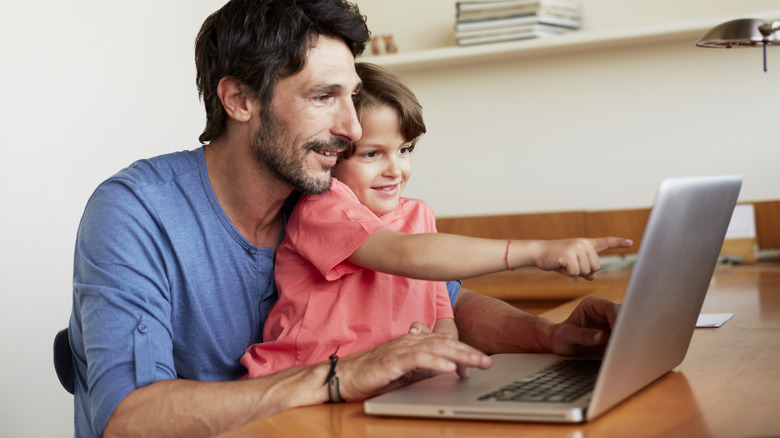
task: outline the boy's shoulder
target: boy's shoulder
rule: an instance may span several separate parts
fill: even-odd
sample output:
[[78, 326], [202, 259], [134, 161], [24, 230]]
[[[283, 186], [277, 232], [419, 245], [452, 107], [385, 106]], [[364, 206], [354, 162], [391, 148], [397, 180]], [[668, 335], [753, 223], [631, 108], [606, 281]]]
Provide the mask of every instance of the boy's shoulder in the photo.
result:
[[403, 206], [404, 208], [417, 209], [429, 211], [433, 215], [433, 211], [432, 207], [424, 201], [416, 198], [401, 197], [399, 201], [399, 206]]
[[343, 205], [360, 204], [359, 200], [352, 190], [345, 184], [333, 177], [330, 189], [323, 193], [317, 194], [301, 194], [295, 210], [314, 208], [321, 208], [320, 206], [324, 204], [328, 205], [332, 204]]
[[[349, 186], [337, 179], [338, 178], [333, 177], [331, 187], [325, 194], [329, 194], [335, 196], [344, 197], [348, 197], [357, 199], [357, 197], [354, 193]], [[317, 194], [312, 196], [318, 196]]]
[[430, 224], [435, 222], [435, 215], [433, 209], [425, 202], [419, 199], [402, 197], [399, 201], [399, 204], [396, 210], [396, 216], [400, 216], [408, 218], [416, 218], [425, 222], [426, 223]]

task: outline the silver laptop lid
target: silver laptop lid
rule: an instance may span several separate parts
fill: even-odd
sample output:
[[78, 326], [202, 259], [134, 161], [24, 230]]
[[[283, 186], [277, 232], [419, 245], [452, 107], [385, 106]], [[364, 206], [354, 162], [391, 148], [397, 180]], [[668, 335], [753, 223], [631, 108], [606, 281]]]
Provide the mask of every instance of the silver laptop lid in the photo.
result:
[[622, 304], [587, 413], [588, 420], [594, 418], [680, 364], [686, 354], [704, 298], [706, 294], [741, 187], [742, 178], [738, 176], [667, 178], [660, 185], [623, 300]]

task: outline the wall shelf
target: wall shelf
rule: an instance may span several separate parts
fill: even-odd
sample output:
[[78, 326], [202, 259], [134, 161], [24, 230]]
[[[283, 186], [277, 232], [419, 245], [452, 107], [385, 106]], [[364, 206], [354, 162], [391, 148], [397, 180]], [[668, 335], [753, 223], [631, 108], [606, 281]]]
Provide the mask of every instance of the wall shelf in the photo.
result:
[[718, 24], [732, 19], [748, 17], [769, 20], [780, 20], [780, 11], [766, 11], [741, 17], [711, 18], [670, 23], [641, 28], [599, 31], [580, 30], [566, 34], [551, 37], [472, 46], [451, 46], [413, 52], [374, 56], [363, 56], [358, 60], [379, 64], [399, 73], [426, 70], [432, 70], [513, 60], [539, 56], [559, 55], [569, 53], [581, 53], [685, 41], [689, 41], [691, 46], [709, 29]]

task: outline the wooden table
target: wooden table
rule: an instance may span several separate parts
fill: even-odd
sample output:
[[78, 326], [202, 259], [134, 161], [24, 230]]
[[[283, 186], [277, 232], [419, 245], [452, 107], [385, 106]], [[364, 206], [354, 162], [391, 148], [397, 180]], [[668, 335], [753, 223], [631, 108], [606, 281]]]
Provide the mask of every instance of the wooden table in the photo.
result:
[[[703, 308], [704, 313], [735, 313], [734, 317], [721, 328], [697, 328], [686, 358], [678, 368], [591, 423], [575, 425], [391, 418], [372, 417], [363, 413], [362, 403], [330, 404], [293, 409], [229, 432], [225, 437], [490, 437], [522, 436], [549, 437], [755, 437], [780, 436], [780, 263], [764, 263], [717, 269]], [[546, 317], [555, 321], [564, 319], [576, 304], [576, 300], [545, 313]], [[596, 291], [592, 294], [620, 302], [623, 288], [610, 286]], [[604, 274], [627, 277], [625, 272]], [[611, 285], [622, 283], [614, 280]]]

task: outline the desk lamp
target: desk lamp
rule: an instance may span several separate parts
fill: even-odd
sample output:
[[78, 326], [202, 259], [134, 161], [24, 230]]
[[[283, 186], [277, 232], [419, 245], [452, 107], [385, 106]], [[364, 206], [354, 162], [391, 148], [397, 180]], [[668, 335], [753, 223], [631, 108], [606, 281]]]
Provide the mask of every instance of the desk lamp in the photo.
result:
[[780, 45], [780, 35], [774, 35], [780, 28], [780, 21], [767, 22], [759, 19], [737, 19], [720, 24], [711, 29], [702, 37], [696, 42], [696, 46], [701, 47], [721, 48], [744, 47], [754, 47], [760, 44], [763, 44], [764, 64], [764, 71], [767, 72], [767, 45]]

